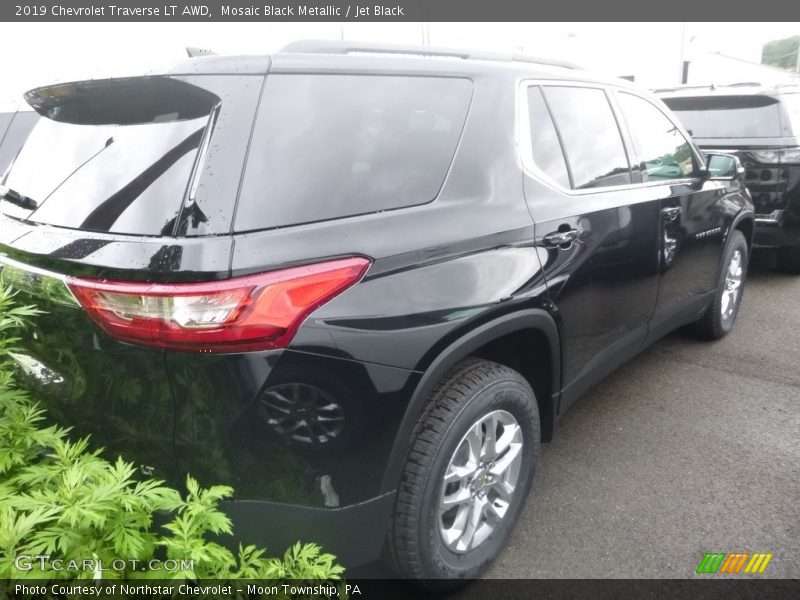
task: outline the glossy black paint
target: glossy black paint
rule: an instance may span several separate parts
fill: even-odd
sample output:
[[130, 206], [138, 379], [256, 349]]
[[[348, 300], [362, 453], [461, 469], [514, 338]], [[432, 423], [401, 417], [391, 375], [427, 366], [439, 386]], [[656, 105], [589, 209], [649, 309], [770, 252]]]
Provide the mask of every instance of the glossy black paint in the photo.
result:
[[[641, 184], [634, 167], [631, 185], [576, 195], [565, 193], [525, 171], [519, 153], [516, 115], [520, 80], [531, 79], [573, 80], [613, 89], [615, 85], [569, 69], [497, 62], [284, 54], [264, 59], [209, 60], [178, 68], [176, 73], [237, 72], [231, 79], [248, 78], [250, 93], [234, 100], [238, 109], [214, 124], [197, 199], [182, 208], [171, 236], [127, 236], [40, 225], [0, 214], [0, 256], [15, 261], [17, 281], [27, 283], [23, 297], [49, 310], [24, 340], [25, 350], [42, 368], [23, 380], [43, 401], [53, 417], [93, 435], [96, 443], [136, 461], [143, 470], [178, 483], [190, 472], [204, 484], [231, 483], [238, 493], [228, 507], [244, 543], [281, 544], [297, 538], [323, 542], [349, 564], [365, 562], [380, 551], [411, 432], [435, 383], [458, 361], [472, 354], [509, 364], [527, 376], [537, 394], [545, 439], [551, 435], [558, 417], [582, 392], [667, 330], [697, 316], [708, 302], [726, 236], [733, 226], [753, 220], [749, 198], [738, 183], [698, 179], [677, 184]], [[232, 234], [235, 200], [262, 79], [265, 71], [287, 73], [347, 73], [467, 77], [475, 86], [466, 125], [442, 189], [435, 201], [417, 206], [290, 227]], [[128, 280], [177, 281], [212, 280], [353, 254], [367, 256], [374, 261], [363, 280], [309, 315], [287, 349], [215, 356], [134, 348], [107, 338], [68, 298], [59, 277], [69, 275]], [[345, 425], [332, 440], [306, 441], [274, 429], [265, 402], [275, 390], [297, 382], [316, 387], [339, 404]], [[371, 534], [348, 546], [346, 532], [366, 519]], [[576, 231], [575, 240], [554, 245], [549, 233]], [[663, 209], [681, 207], [680, 217], [666, 222]], [[192, 219], [197, 210], [211, 219]], [[698, 235], [719, 228], [718, 234]]]

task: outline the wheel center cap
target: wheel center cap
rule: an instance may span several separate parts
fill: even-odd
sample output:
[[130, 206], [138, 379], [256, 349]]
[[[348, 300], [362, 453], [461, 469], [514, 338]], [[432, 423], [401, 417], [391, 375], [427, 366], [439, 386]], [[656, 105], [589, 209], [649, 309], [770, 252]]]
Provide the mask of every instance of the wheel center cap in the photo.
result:
[[473, 478], [471, 486], [474, 492], [478, 492], [482, 491], [488, 482], [489, 479], [488, 474], [485, 470], [481, 469]]

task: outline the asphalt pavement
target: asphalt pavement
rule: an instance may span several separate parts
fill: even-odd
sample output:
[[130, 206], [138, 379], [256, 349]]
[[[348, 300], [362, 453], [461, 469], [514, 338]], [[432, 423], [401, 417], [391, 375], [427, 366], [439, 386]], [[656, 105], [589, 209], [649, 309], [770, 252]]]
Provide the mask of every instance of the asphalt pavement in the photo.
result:
[[755, 254], [734, 332], [718, 342], [701, 342], [686, 331], [676, 332], [656, 343], [577, 402], [560, 421], [553, 443], [543, 445], [532, 494], [508, 545], [485, 576], [495, 578], [691, 578], [706, 552], [765, 552], [775, 554], [763, 575], [753, 577], [800, 578], [800, 276], [783, 275], [774, 269], [770, 252]]

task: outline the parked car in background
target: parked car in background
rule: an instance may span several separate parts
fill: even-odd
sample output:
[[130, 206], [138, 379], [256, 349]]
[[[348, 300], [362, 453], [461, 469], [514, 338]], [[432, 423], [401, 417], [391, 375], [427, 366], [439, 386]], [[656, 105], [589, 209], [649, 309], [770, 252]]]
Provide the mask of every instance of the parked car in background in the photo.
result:
[[764, 86], [756, 84], [740, 84], [727, 86], [690, 87], [658, 91], [660, 96], [687, 128], [700, 148], [708, 152], [725, 152], [737, 155], [745, 168], [745, 182], [752, 195], [756, 213], [755, 243], [759, 246], [777, 248], [778, 267], [788, 272], [800, 274], [800, 86]]
[[559, 416], [597, 382], [671, 330], [692, 322], [706, 338], [721, 338], [734, 326], [741, 299], [754, 227], [752, 205], [733, 155], [702, 155], [661, 101], [623, 80], [609, 80], [555, 61], [428, 48], [301, 41], [270, 57], [206, 57], [187, 60], [158, 75], [68, 83], [28, 91], [26, 100], [41, 116], [6, 176], [0, 210], [0, 262], [3, 276], [45, 311], [22, 342], [20, 380], [47, 407], [49, 416], [141, 466], [142, 472], [179, 483], [190, 472], [203, 483], [231, 483], [238, 496], [224, 505], [242, 542], [278, 549], [299, 539], [319, 542], [351, 567], [384, 555], [398, 574], [417, 579], [461, 581], [478, 575], [502, 549], [531, 488], [540, 442], [551, 440]]

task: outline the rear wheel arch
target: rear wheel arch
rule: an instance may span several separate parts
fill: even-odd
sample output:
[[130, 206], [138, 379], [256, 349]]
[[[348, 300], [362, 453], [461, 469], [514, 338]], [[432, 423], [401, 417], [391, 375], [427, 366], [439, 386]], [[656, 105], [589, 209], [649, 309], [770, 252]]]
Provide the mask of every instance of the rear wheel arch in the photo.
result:
[[[520, 372], [530, 383], [540, 404], [541, 432], [542, 441], [549, 441], [555, 425], [555, 414], [560, 384], [561, 355], [558, 328], [552, 316], [543, 309], [525, 309], [496, 318], [464, 334], [437, 355], [426, 369], [415, 389], [394, 439], [381, 489], [387, 492], [397, 489], [415, 426], [426, 407], [429, 399], [437, 384], [456, 364], [469, 357], [479, 357], [508, 366]], [[523, 359], [545, 351], [547, 356], [539, 356], [533, 365]], [[525, 356], [516, 357], [515, 352], [524, 348]], [[526, 346], [526, 342], [533, 342], [531, 346]]]

